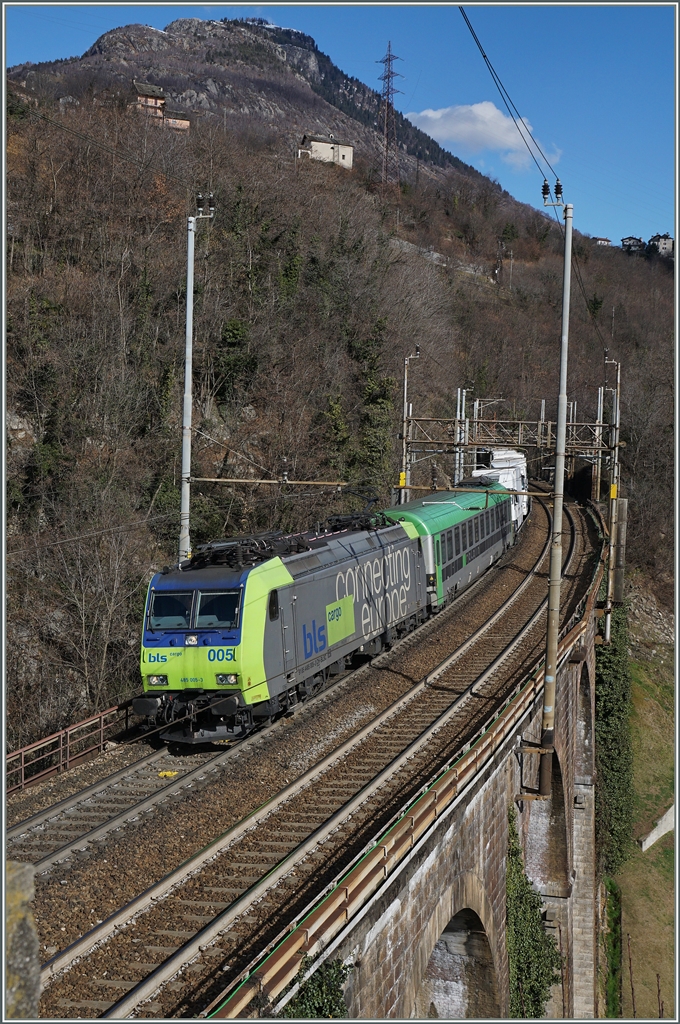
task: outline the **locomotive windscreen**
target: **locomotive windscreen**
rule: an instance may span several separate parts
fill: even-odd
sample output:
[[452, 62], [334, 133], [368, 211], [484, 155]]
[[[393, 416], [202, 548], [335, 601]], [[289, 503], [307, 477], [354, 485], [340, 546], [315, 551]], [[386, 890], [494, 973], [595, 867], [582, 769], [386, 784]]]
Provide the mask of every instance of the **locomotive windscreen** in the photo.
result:
[[150, 629], [158, 629], [189, 628], [193, 593], [179, 593], [155, 592], [152, 596], [149, 618]]
[[223, 591], [219, 592], [199, 592], [194, 622], [192, 617], [193, 592], [155, 592], [152, 596], [149, 614], [149, 628], [153, 630], [163, 629], [236, 628], [238, 623], [240, 600], [240, 591]]
[[238, 618], [240, 591], [215, 593], [201, 593], [199, 597], [199, 603], [196, 621], [196, 628], [236, 628], [238, 624]]

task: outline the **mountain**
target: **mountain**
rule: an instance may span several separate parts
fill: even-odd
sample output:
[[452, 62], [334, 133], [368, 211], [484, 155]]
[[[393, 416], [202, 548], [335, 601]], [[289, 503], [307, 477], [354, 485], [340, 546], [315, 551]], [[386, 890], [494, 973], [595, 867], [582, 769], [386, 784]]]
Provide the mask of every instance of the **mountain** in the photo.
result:
[[[381, 94], [353, 77], [345, 75], [317, 46], [312, 37], [292, 29], [277, 28], [260, 19], [209, 21], [194, 18], [174, 20], [164, 31], [135, 23], [103, 34], [82, 57], [35, 65], [23, 64], [9, 69], [9, 82], [64, 104], [90, 97], [105, 103], [125, 103], [131, 101], [133, 79], [164, 87], [169, 106], [209, 119], [220, 119], [226, 125], [256, 121], [272, 130], [286, 134], [294, 145], [304, 133], [329, 134], [354, 144], [358, 155], [375, 162], [382, 144], [379, 128]], [[477, 180], [485, 176], [453, 155], [395, 111], [401, 166], [406, 175], [414, 174], [419, 163], [426, 169], [456, 170]]]
[[[132, 25], [107, 33], [81, 58], [9, 69], [7, 94], [6, 403], [8, 741], [19, 746], [137, 692], [139, 623], [149, 573], [176, 558], [180, 505], [180, 463], [185, 355], [187, 224], [199, 188], [214, 191], [215, 217], [197, 226], [194, 268], [191, 542], [242, 532], [312, 526], [332, 514], [362, 508], [369, 494], [386, 506], [400, 470], [401, 392], [404, 357], [421, 347], [409, 377], [408, 397], [419, 416], [454, 417], [458, 387], [491, 404], [492, 416], [535, 419], [544, 400], [547, 418], [554, 420], [561, 321], [563, 254], [561, 225], [515, 200], [490, 179], [462, 165], [419, 133], [403, 136], [402, 189], [380, 191], [381, 139], [375, 128], [376, 92], [341, 74], [307, 36], [266, 26], [188, 19], [158, 30]], [[603, 349], [622, 366], [622, 489], [629, 500], [627, 560], [654, 578], [655, 592], [672, 591], [674, 408], [673, 268], [670, 260], [599, 246], [575, 232], [568, 389], [580, 422], [593, 422], [604, 376]], [[131, 107], [133, 81], [162, 84], [171, 106], [191, 111], [191, 132], [162, 131]], [[357, 145], [355, 171], [292, 156], [303, 132], [330, 132]], [[267, 486], [285, 472], [292, 481], [349, 481], [350, 488]], [[413, 466], [413, 486], [428, 486], [434, 466], [424, 459]], [[451, 455], [437, 453], [439, 480], [453, 472]]]

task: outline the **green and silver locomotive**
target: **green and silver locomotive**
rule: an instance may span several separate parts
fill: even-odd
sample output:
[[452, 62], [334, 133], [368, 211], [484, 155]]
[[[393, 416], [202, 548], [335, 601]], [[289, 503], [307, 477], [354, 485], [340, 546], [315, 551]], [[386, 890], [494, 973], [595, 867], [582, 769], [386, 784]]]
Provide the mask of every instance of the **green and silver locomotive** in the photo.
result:
[[147, 597], [141, 654], [141, 669], [144, 693], [132, 705], [167, 742], [198, 743], [241, 737], [315, 694], [348, 666], [355, 654], [374, 655], [436, 612], [492, 564], [514, 541], [525, 514], [517, 515], [518, 501], [497, 479], [483, 476], [465, 482], [466, 492], [439, 492], [368, 517], [334, 517], [325, 529], [301, 534], [264, 534], [215, 542], [198, 547], [190, 559], [152, 577]]

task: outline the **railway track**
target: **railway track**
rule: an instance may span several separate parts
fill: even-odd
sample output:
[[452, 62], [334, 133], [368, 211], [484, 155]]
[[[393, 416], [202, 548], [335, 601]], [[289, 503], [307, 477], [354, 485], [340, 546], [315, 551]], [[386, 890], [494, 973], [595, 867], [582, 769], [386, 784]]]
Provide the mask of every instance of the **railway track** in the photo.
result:
[[161, 803], [204, 781], [231, 757], [231, 750], [180, 757], [171, 755], [167, 749], [152, 752], [102, 780], [53, 805], [10, 828], [6, 834], [6, 852], [12, 859], [32, 863], [38, 872], [44, 872], [76, 853], [92, 852], [95, 844], [111, 832], [153, 810]]
[[[166, 804], [169, 797], [180, 797], [184, 791], [199, 788], [214, 781], [213, 775], [229, 761], [235, 748], [249, 745], [256, 736], [230, 745], [229, 752], [199, 752], [195, 750], [183, 757], [171, 754], [167, 749], [152, 752], [56, 802], [10, 825], [7, 831], [7, 853], [16, 859], [32, 863], [41, 874], [77, 855], [79, 859], [98, 850], [104, 837], [112, 832], [116, 833]], [[402, 640], [390, 651], [372, 660], [372, 666], [377, 670], [403, 657], [404, 650], [419, 644], [432, 632], [440, 632], [442, 624], [453, 611], [450, 605], [442, 615], [420, 627], [417, 632]], [[456, 610], [462, 610], [482, 593], [489, 602], [493, 588], [489, 577], [481, 576], [456, 603]], [[356, 679], [366, 674], [366, 668], [342, 674], [315, 702], [315, 707], [351, 686]], [[458, 629], [434, 640], [456, 647], [472, 626], [464, 615]], [[496, 593], [496, 603], [500, 606], [509, 592], [507, 587], [499, 587]], [[12, 816], [16, 819], [24, 792], [15, 796]]]
[[[184, 757], [165, 749], [154, 751], [88, 786], [10, 826], [6, 833], [6, 853], [14, 859], [30, 863], [42, 874], [60, 865], [75, 854], [81, 858], [100, 849], [101, 840], [110, 833], [117, 832], [164, 805], [170, 797], [179, 797], [186, 791], [209, 784], [213, 775], [231, 759], [235, 748], [246, 746], [254, 741], [252, 737], [230, 744], [229, 750], [216, 753], [193, 751]], [[376, 667], [390, 662], [407, 647], [421, 640], [432, 626], [432, 621], [418, 630], [416, 635], [403, 640], [390, 652], [373, 661]], [[350, 684], [362, 670], [344, 673], [328, 690], [339, 690]], [[467, 603], [488, 580], [483, 577], [464, 594]], [[327, 690], [316, 704], [328, 696]]]
[[[415, 682], [412, 677], [399, 696], [312, 767], [277, 792], [266, 804], [234, 825], [125, 906], [53, 957], [43, 968], [44, 983], [56, 976], [43, 995], [42, 1016], [195, 1016], [227, 981], [245, 970], [255, 954], [273, 940], [290, 919], [318, 895], [396, 813], [469, 738], [535, 660], [544, 638], [544, 612], [539, 610], [546, 591], [544, 564], [548, 529], [544, 515], [542, 553], [538, 559], [528, 543], [524, 554], [535, 561], [533, 572], [525, 565], [508, 566], [507, 587], [497, 578], [489, 598], [493, 609], [482, 626], [463, 645], [452, 640], [474, 613], [471, 601], [426, 636], [414, 637], [412, 646], [421, 650], [423, 638], [435, 645], [447, 633], [449, 653]], [[575, 531], [565, 567], [565, 615], [577, 599], [581, 562], [589, 555], [582, 531]], [[518, 622], [506, 623], [512, 606], [514, 619], [525, 624], [523, 636], [517, 641]], [[395, 673], [374, 663], [366, 674]], [[512, 573], [524, 581], [520, 588], [508, 578]], [[515, 592], [509, 605], [507, 588]], [[409, 667], [409, 655], [400, 658]]]

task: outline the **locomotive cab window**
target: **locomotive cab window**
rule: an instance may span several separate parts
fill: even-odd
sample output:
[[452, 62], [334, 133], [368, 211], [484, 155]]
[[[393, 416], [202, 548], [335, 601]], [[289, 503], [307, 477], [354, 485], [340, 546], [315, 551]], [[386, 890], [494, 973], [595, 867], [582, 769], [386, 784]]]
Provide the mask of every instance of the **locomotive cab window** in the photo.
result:
[[151, 599], [149, 614], [149, 628], [153, 630], [158, 629], [189, 629], [190, 621], [193, 593], [181, 593], [154, 592]]
[[269, 617], [270, 621], [274, 621], [278, 619], [279, 615], [279, 611], [278, 590], [271, 590], [269, 598]]
[[240, 591], [230, 591], [215, 593], [200, 593], [199, 598], [198, 610], [196, 618], [196, 628], [236, 628], [238, 624], [238, 618]]

